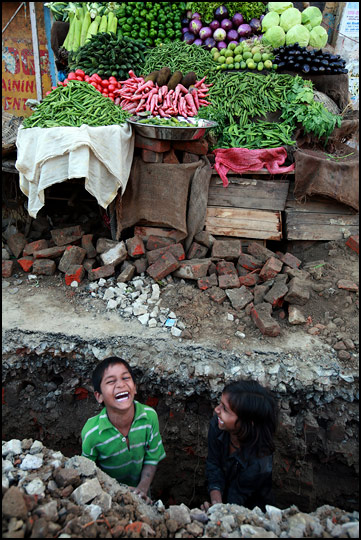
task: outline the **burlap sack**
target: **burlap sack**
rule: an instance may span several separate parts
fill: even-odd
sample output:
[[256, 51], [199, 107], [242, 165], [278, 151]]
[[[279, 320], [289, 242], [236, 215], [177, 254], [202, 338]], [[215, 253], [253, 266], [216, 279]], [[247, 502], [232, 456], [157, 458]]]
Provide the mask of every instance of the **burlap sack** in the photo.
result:
[[141, 222], [173, 228], [182, 233], [182, 240], [186, 238], [185, 247], [187, 251], [195, 235], [203, 229], [205, 220], [209, 185], [212, 171], [208, 159], [204, 156], [197, 163], [184, 164], [144, 163], [140, 157], [134, 158], [127, 187], [121, 201], [121, 213], [118, 206], [118, 211], [117, 215], [121, 222], [116, 230], [119, 237], [119, 232]]
[[306, 197], [317, 196], [322, 196], [329, 197], [358, 211], [359, 209], [359, 186], [358, 182], [359, 154], [355, 149], [349, 146], [343, 144], [338, 146], [338, 157], [336, 158], [325, 152], [301, 148], [295, 152], [295, 183], [294, 196], [296, 200], [304, 201]]

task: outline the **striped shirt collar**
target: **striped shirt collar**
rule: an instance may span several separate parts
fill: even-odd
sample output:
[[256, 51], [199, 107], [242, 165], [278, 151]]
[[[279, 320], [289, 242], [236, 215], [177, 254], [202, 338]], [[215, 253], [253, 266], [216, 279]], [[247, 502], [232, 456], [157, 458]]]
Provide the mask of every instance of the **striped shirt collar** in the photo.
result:
[[[107, 412], [106, 407], [104, 407], [101, 412], [99, 416], [99, 421], [98, 426], [99, 434], [108, 429], [116, 429], [114, 425], [109, 420]], [[140, 403], [134, 400], [134, 404], [135, 408], [134, 417], [131, 427], [135, 426], [138, 421], [146, 415], [143, 410]]]

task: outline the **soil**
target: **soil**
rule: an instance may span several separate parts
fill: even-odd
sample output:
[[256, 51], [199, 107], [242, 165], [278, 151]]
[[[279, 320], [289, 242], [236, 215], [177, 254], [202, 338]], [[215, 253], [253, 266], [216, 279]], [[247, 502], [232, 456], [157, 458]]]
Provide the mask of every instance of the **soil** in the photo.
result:
[[[340, 241], [294, 244], [281, 249], [277, 246], [269, 246], [272, 250], [289, 251], [302, 260], [301, 268], [311, 273], [311, 295], [306, 305], [298, 307], [308, 321], [304, 324], [291, 326], [288, 321], [286, 305], [272, 313], [281, 328], [281, 333], [277, 338], [263, 336], [246, 311], [236, 312], [228, 301], [220, 305], [211, 300], [207, 293], [199, 290], [192, 281], [182, 281], [174, 277], [161, 291], [161, 307], [168, 307], [186, 327], [181, 338], [225, 350], [255, 350], [270, 349], [282, 352], [309, 347], [322, 346], [331, 347], [346, 340], [346, 347], [342, 346], [338, 353], [340, 361], [344, 361], [347, 367], [356, 367], [358, 346], [359, 293], [340, 289], [336, 286], [340, 279], [359, 284], [358, 255], [347, 246], [344, 241]], [[54, 276], [28, 280], [25, 273], [19, 273], [3, 281], [3, 296], [4, 328], [20, 327], [26, 330], [47, 331], [60, 331], [72, 334], [75, 327], [78, 334], [84, 336], [96, 336], [117, 334], [153, 336], [168, 334], [170, 339], [174, 339], [166, 328], [145, 328], [135, 319], [122, 319], [117, 312], [106, 310], [106, 302], [90, 295], [88, 288], [89, 282], [85, 279], [76, 290], [65, 285], [63, 274], [58, 273]], [[229, 315], [233, 315], [233, 320], [229, 320]]]

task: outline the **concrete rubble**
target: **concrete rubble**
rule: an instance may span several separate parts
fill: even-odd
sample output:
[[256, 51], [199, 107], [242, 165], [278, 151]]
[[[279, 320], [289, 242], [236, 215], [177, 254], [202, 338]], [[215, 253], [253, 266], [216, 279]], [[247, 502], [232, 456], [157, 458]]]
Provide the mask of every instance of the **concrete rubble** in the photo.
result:
[[359, 538], [359, 513], [344, 511], [326, 504], [310, 514], [300, 512], [295, 505], [283, 510], [267, 505], [265, 514], [257, 507], [252, 510], [229, 504], [216, 504], [206, 512], [196, 508], [189, 508], [184, 504], [165, 507], [161, 499], [148, 506], [124, 485], [118, 483], [103, 472], [91, 461], [80, 456], [65, 458], [61, 452], [48, 449], [39, 441], [31, 439], [11, 440], [2, 444], [3, 468], [2, 484], [3, 502], [3, 525], [2, 532], [4, 538], [118, 538], [122, 537], [145, 538], [301, 538]]

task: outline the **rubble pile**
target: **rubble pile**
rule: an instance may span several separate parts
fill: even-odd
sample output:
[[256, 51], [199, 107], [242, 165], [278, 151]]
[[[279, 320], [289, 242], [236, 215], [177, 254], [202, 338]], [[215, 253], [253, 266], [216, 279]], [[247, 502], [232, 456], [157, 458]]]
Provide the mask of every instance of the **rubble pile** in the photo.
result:
[[310, 514], [301, 513], [295, 505], [283, 510], [267, 505], [265, 514], [257, 507], [252, 510], [240, 506], [228, 504], [217, 504], [210, 508], [207, 513], [197, 508], [190, 509], [184, 504], [165, 507], [161, 499], [148, 506], [125, 485], [120, 484], [100, 470], [93, 462], [80, 456], [66, 458], [61, 453], [46, 448], [40, 441], [31, 439], [14, 439], [2, 444], [3, 466], [2, 488], [3, 496], [2, 504], [3, 510], [2, 532], [4, 538], [118, 538], [122, 537], [139, 538], [237, 538], [241, 537], [254, 538], [359, 538], [359, 512], [348, 512], [326, 504]]
[[[8, 236], [7, 243], [3, 248], [2, 277], [9, 278], [18, 267], [31, 276], [53, 276], [57, 270], [64, 274], [66, 286], [76, 287], [87, 277], [90, 282], [89, 291], [92, 296], [97, 296], [110, 277], [113, 281], [102, 297], [106, 301], [108, 310], [119, 310], [124, 317], [137, 317], [140, 323], [150, 327], [163, 326], [171, 328], [172, 336], [181, 337], [186, 328], [181, 321], [176, 325], [176, 315], [168, 310], [159, 308], [161, 287], [174, 278], [192, 283], [200, 290], [205, 292], [217, 304], [228, 302], [236, 313], [245, 312], [264, 336], [277, 337], [281, 331], [280, 325], [272, 315], [275, 310], [281, 311], [281, 318], [287, 318], [290, 325], [309, 325], [308, 332], [317, 336], [325, 327], [320, 323], [313, 326], [302, 310], [309, 300], [311, 289], [317, 291], [318, 270], [323, 264], [302, 265], [302, 261], [290, 253], [273, 252], [259, 243], [251, 241], [244, 250], [241, 239], [218, 240], [204, 230], [197, 234], [186, 254], [182, 243], [173, 238], [151, 235], [142, 237], [137, 235], [120, 242], [101, 237], [93, 242], [94, 234], [85, 234], [80, 225], [51, 230], [51, 241], [42, 238], [28, 243], [24, 234], [17, 232]], [[349, 280], [339, 279], [336, 286], [353, 294], [358, 292], [358, 285]], [[358, 247], [358, 238], [352, 237], [347, 241], [351, 248]], [[343, 349], [339, 354], [349, 354]]]

